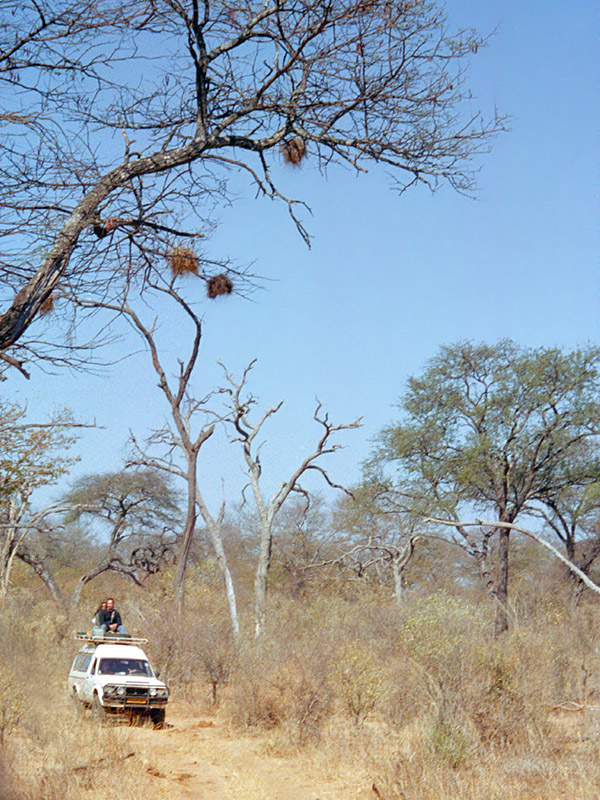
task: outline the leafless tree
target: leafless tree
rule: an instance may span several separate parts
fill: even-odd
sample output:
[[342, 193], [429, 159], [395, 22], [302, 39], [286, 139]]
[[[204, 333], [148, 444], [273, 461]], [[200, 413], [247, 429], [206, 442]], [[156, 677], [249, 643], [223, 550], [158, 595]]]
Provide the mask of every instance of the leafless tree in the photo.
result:
[[72, 614], [79, 605], [83, 589], [98, 576], [108, 571], [117, 572], [141, 586], [143, 579], [156, 572], [170, 561], [173, 552], [174, 536], [179, 520], [177, 494], [163, 474], [149, 469], [141, 469], [85, 476], [79, 479], [63, 499], [69, 509], [62, 522], [66, 524], [82, 523], [92, 526], [99, 522], [105, 533], [98, 557], [79, 577], [71, 593], [69, 609]]
[[[302, 496], [288, 500], [275, 519], [273, 531], [273, 567], [286, 577], [284, 581], [294, 596], [304, 596], [311, 579], [316, 576], [318, 570], [311, 570], [312, 565], [321, 563], [337, 552], [337, 541], [339, 534], [332, 522], [332, 513], [330, 504], [317, 494], [311, 494], [309, 505]], [[240, 529], [246, 533], [247, 545], [253, 556], [257, 551], [259, 524], [254, 513], [250, 513], [240, 518]]]
[[246, 388], [248, 376], [256, 361], [252, 361], [244, 371], [241, 379], [237, 379], [224, 368], [227, 384], [222, 390], [227, 396], [228, 412], [224, 419], [235, 429], [234, 440], [241, 442], [248, 477], [260, 524], [260, 544], [255, 577], [255, 634], [258, 638], [264, 633], [266, 618], [266, 601], [268, 576], [271, 563], [273, 540], [273, 523], [282, 506], [293, 492], [307, 496], [299, 480], [310, 471], [318, 472], [332, 488], [343, 489], [343, 487], [332, 482], [325, 468], [319, 463], [324, 456], [335, 452], [342, 446], [331, 441], [331, 437], [340, 431], [359, 427], [360, 419], [348, 424], [334, 425], [330, 422], [328, 414], [323, 412], [321, 403], [317, 403], [313, 417], [323, 430], [313, 451], [303, 459], [288, 479], [284, 480], [271, 498], [265, 497], [261, 483], [262, 469], [260, 454], [261, 445], [256, 440], [268, 419], [278, 412], [284, 402], [271, 407], [255, 421], [249, 418], [258, 401]]
[[[2, 207], [0, 272], [4, 310], [0, 317], [0, 358], [25, 372], [24, 359], [51, 357], [43, 342], [57, 344], [57, 320], [74, 325], [72, 297], [111, 300], [124, 289], [144, 289], [149, 255], [164, 257], [182, 245], [192, 250], [205, 231], [212, 204], [228, 194], [228, 175], [241, 170], [261, 195], [284, 201], [305, 240], [300, 204], [282, 184], [294, 182], [292, 170], [283, 179], [274, 167], [280, 158], [292, 167], [309, 162], [323, 169], [338, 162], [363, 172], [372, 162], [385, 166], [400, 190], [414, 183], [449, 183], [459, 191], [471, 191], [478, 158], [504, 123], [495, 115], [487, 122], [476, 109], [464, 78], [467, 62], [485, 42], [470, 31], [450, 32], [444, 13], [435, 2], [392, 0], [203, 0], [24, 0], [18, 10], [13, 2], [0, 0], [0, 81], [4, 88], [0, 161], [0, 203]], [[28, 341], [29, 329], [42, 316], [37, 335]]]
[[401, 605], [404, 591], [406, 569], [412, 558], [421, 527], [419, 518], [407, 504], [405, 495], [390, 485], [374, 479], [353, 489], [351, 497], [343, 498], [337, 510], [337, 524], [341, 534], [341, 553], [336, 556], [335, 563], [359, 576], [366, 575], [373, 570], [381, 581], [388, 579], [391, 572], [396, 602]]
[[28, 516], [29, 504], [16, 496], [12, 496], [2, 510], [2, 521], [0, 525], [0, 608], [5, 604], [7, 598], [14, 561], [18, 558], [31, 566], [44, 582], [49, 589], [55, 601], [62, 601], [61, 595], [56, 582], [45, 564], [33, 548], [27, 546], [26, 537], [34, 531], [41, 530], [46, 517], [65, 510], [65, 506], [53, 505]]
[[[428, 487], [428, 493], [422, 494], [418, 491], [398, 490], [388, 481], [376, 482], [367, 487], [367, 491], [374, 491], [391, 513], [398, 514], [410, 521], [411, 539], [417, 531], [425, 540], [441, 538], [458, 547], [475, 561], [480, 580], [492, 597], [496, 605], [500, 604], [508, 616], [508, 606], [499, 595], [494, 573], [494, 539], [497, 529], [481, 526], [474, 527], [463, 523], [461, 513], [452, 499], [439, 491], [437, 486]], [[436, 519], [430, 519], [430, 509], [433, 503], [443, 514], [446, 521], [441, 533]], [[448, 536], [444, 535], [443, 530], [451, 530]], [[450, 519], [455, 522], [450, 525]]]
[[35, 547], [31, 546], [28, 542], [22, 541], [17, 551], [17, 558], [32, 568], [35, 573], [46, 586], [54, 602], [59, 608], [64, 609], [64, 598], [53, 573], [49, 568], [44, 557], [40, 555]]
[[394, 588], [394, 595], [397, 605], [401, 605], [404, 591], [404, 572], [414, 554], [416, 542], [422, 537], [416, 535], [401, 544], [395, 544], [382, 541], [379, 537], [367, 535], [363, 541], [349, 548], [343, 548], [341, 553], [330, 559], [306, 565], [305, 570], [335, 566], [347, 574], [349, 573], [358, 578], [362, 578], [372, 570], [379, 574], [382, 567], [389, 567], [392, 572]]
[[179, 362], [179, 371], [176, 377], [170, 380], [160, 354], [156, 336], [157, 319], [147, 324], [134, 308], [125, 301], [115, 304], [103, 303], [102, 307], [126, 318], [147, 346], [153, 368], [159, 379], [158, 385], [168, 403], [172, 422], [151, 434], [145, 445], [132, 436], [134, 452], [129, 465], [159, 469], [184, 480], [186, 487], [186, 510], [183, 530], [177, 541], [176, 571], [174, 581], [174, 598], [178, 615], [183, 612], [185, 576], [199, 509], [206, 525], [225, 586], [234, 636], [239, 636], [239, 625], [234, 586], [222, 540], [222, 527], [225, 511], [224, 500], [216, 516], [210, 513], [198, 482], [198, 458], [201, 447], [214, 434], [215, 416], [208, 406], [209, 396], [199, 399], [192, 397], [190, 383], [197, 363], [202, 333], [202, 321], [192, 306], [187, 303], [176, 288], [177, 279], [173, 278], [170, 282], [162, 281], [149, 284], [150, 288], [158, 296], [169, 299], [175, 303], [185, 319], [190, 323], [193, 333], [188, 355]]

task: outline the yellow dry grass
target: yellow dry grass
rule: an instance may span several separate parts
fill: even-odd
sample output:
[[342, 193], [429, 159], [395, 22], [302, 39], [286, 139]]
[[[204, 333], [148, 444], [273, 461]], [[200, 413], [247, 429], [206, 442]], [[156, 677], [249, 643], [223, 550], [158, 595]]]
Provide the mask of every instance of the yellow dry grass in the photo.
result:
[[[591, 599], [576, 608], [556, 591], [536, 600], [511, 633], [499, 642], [489, 637], [492, 610], [466, 593], [443, 592], [417, 597], [400, 610], [376, 592], [348, 598], [318, 594], [299, 603], [286, 595], [273, 596], [270, 633], [258, 644], [245, 634], [238, 652], [231, 645], [219, 594], [190, 587], [188, 615], [180, 630], [160, 613], [160, 597], [144, 595], [145, 623], [153, 628], [149, 652], [173, 690], [165, 731], [116, 724], [99, 727], [90, 719], [74, 719], [63, 688], [75, 645], [68, 637], [61, 639], [59, 618], [34, 603], [6, 608], [0, 616], [0, 659], [9, 691], [0, 695], [8, 713], [5, 743], [0, 749], [0, 800], [56, 800], [179, 798], [238, 800], [480, 800], [572, 800], [596, 797], [600, 779], [600, 671], [597, 654], [600, 643], [600, 610]], [[211, 682], [218, 679], [216, 704]]]

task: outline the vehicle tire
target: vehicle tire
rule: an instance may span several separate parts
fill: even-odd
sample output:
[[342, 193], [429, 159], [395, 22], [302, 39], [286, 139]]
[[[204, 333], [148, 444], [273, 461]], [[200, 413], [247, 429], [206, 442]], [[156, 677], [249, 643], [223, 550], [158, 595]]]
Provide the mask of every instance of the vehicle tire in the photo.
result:
[[98, 722], [102, 722], [106, 721], [106, 711], [100, 702], [97, 694], [94, 694], [91, 711], [93, 719]]
[[153, 724], [154, 729], [162, 729], [165, 725], [166, 709], [154, 709], [150, 711], [150, 718]]

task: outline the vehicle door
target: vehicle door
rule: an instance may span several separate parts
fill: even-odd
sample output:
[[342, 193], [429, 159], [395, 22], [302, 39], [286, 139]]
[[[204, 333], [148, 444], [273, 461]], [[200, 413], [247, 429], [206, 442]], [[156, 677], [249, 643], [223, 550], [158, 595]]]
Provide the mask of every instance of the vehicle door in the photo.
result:
[[89, 665], [89, 661], [86, 661], [87, 653], [78, 653], [75, 658], [69, 674], [68, 686], [70, 693], [75, 689], [80, 696], [82, 689], [85, 679], [87, 668], [84, 664]]
[[92, 703], [95, 677], [95, 673], [97, 661], [96, 657], [92, 653], [86, 654], [85, 660], [82, 665], [86, 672], [80, 691], [80, 695], [83, 700], [88, 703]]

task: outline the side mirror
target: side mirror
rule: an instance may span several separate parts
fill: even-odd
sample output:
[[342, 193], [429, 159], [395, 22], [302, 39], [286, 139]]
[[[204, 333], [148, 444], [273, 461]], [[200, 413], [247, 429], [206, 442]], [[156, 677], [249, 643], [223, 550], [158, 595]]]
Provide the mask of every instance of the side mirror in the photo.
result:
[[160, 670], [155, 672], [156, 678], [159, 679], [161, 674]]

